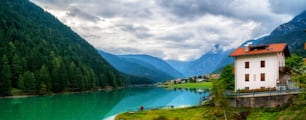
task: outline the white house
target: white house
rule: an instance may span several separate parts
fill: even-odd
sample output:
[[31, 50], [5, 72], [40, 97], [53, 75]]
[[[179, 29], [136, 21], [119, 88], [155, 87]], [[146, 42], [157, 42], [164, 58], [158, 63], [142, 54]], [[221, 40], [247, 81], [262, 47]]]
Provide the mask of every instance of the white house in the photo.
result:
[[285, 57], [290, 56], [289, 50], [288, 49], [287, 44], [283, 43], [278, 43], [280, 44], [258, 45], [254, 46], [248, 43], [245, 47], [238, 48], [229, 55], [235, 58], [235, 68], [234, 72], [235, 76], [235, 91], [240, 90], [268, 89], [275, 89], [280, 90], [289, 89], [294, 87], [294, 83], [290, 78], [289, 70], [285, 66]]

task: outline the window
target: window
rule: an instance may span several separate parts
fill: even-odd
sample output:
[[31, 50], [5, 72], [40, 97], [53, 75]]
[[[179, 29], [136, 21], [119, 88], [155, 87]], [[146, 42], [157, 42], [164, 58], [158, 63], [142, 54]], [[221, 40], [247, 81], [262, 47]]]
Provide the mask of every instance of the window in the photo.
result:
[[249, 68], [249, 62], [245, 62], [245, 68]]
[[260, 61], [260, 65], [262, 69], [263, 68], [265, 67], [265, 61]]
[[249, 74], [245, 74], [245, 81], [249, 81]]
[[249, 87], [245, 87], [245, 90], [249, 90]]
[[265, 73], [261, 73], [260, 76], [261, 81], [265, 81]]

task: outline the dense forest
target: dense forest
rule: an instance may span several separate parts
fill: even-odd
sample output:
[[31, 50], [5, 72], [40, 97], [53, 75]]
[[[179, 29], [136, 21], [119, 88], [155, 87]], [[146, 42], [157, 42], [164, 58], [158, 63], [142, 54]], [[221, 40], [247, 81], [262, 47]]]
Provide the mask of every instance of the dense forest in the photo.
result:
[[11, 95], [13, 89], [21, 91], [24, 94], [43, 94], [67, 91], [79, 91], [97, 88], [103, 88], [106, 86], [112, 86], [114, 87], [126, 85], [126, 76], [120, 73], [107, 63], [97, 52], [94, 48], [69, 28], [61, 23], [58, 19], [34, 4], [26, 0], [0, 0], [0, 48], [0, 96]]

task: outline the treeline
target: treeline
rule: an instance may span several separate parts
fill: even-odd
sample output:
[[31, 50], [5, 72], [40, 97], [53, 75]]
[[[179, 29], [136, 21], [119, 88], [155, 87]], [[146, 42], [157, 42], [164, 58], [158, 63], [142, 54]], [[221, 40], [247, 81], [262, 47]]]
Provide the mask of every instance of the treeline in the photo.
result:
[[26, 0], [0, 0], [0, 48], [0, 96], [11, 95], [12, 88], [17, 88], [21, 90], [26, 94], [44, 94], [52, 92], [73, 91], [79, 91], [97, 88], [102, 88], [106, 86], [114, 86], [112, 87], [123, 86], [126, 84], [125, 77], [108, 64], [97, 52], [93, 47], [75, 33], [68, 27], [59, 22], [56, 18], [37, 6]]

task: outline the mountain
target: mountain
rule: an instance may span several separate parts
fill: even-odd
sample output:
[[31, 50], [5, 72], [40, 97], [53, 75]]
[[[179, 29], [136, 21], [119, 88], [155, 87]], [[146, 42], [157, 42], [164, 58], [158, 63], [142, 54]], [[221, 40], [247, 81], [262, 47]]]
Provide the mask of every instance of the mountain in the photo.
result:
[[122, 55], [122, 57], [129, 59], [133, 61], [140, 61], [139, 63], [143, 64], [144, 63], [150, 64], [151, 65], [157, 69], [166, 73], [169, 75], [176, 77], [184, 77], [182, 73], [179, 72], [170, 66], [168, 63], [161, 59], [156, 57], [154, 57], [147, 55]]
[[[290, 21], [287, 23], [281, 25], [276, 28], [272, 31], [270, 35], [257, 39], [253, 40], [249, 40], [241, 44], [240, 47], [243, 47], [246, 43], [251, 42], [256, 45], [260, 44], [283, 43], [287, 43], [291, 53], [294, 53], [304, 57], [306, 57], [306, 50], [304, 50], [304, 44], [306, 41], [306, 32], [304, 32], [306, 29], [306, 11], [305, 11], [295, 17]], [[174, 61], [167, 61], [170, 65], [186, 76], [190, 76], [202, 74], [206, 74], [214, 71], [214, 70], [218, 71], [219, 68], [223, 67], [227, 64], [231, 64], [233, 63], [233, 59], [227, 56], [231, 53], [232, 50], [228, 50], [228, 51], [221, 52], [223, 51], [212, 52], [208, 52], [208, 53], [203, 55], [200, 59], [193, 61], [188, 62]]]
[[72, 91], [79, 91], [97, 88], [103, 88], [106, 86], [122, 86], [126, 83], [125, 78], [120, 72], [115, 69], [102, 58], [94, 48], [78, 35], [53, 16], [39, 7], [27, 0], [0, 0], [0, 57], [0, 95], [11, 95], [11, 88], [18, 88], [21, 93], [32, 94], [44, 94], [53, 92]]
[[130, 75], [147, 78], [155, 82], [158, 82], [173, 79], [180, 77], [184, 77], [183, 76], [182, 74], [178, 72], [165, 62], [161, 59], [146, 55], [115, 55], [99, 50], [99, 53], [114, 67], [120, 71], [129, 75]]
[[282, 43], [287, 43], [290, 51], [292, 53], [294, 53], [304, 57], [306, 57], [306, 52], [304, 49], [304, 44], [306, 41], [306, 32], [303, 31], [306, 30], [306, 11], [305, 11], [295, 17], [290, 21], [287, 23], [281, 25], [276, 28], [272, 31], [270, 35], [264, 37], [259, 39], [256, 40], [258, 40], [257, 44], [264, 44], [277, 43], [284, 42]]
[[223, 67], [226, 65], [231, 64], [233, 63], [233, 59], [227, 56], [234, 50], [231, 50], [223, 51], [217, 48], [218, 49], [216, 49], [205, 54], [198, 59], [193, 61], [186, 62], [180, 61], [171, 60], [167, 61], [170, 65], [180, 72], [184, 74], [186, 76], [191, 76], [207, 74], [214, 72], [214, 71]]

